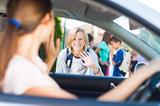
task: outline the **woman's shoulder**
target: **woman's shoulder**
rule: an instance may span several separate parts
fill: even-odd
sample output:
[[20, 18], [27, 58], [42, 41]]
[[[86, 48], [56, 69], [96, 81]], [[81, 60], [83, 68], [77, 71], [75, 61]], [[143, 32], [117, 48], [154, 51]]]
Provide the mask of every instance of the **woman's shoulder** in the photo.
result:
[[61, 57], [65, 58], [67, 54], [68, 48], [65, 48], [61, 50], [58, 56], [59, 58], [63, 58]]
[[89, 54], [94, 57], [94, 56], [98, 56], [97, 55], [93, 49], [91, 48], [89, 48]]
[[59, 54], [67, 54], [65, 53], [70, 52], [70, 49], [69, 48], [65, 48], [61, 50]]
[[[54, 81], [50, 81], [50, 80], [47, 74], [42, 71], [41, 70], [40, 68], [35, 65], [31, 62], [24, 58], [24, 57], [16, 55], [16, 56], [13, 57], [10, 62], [7, 69], [4, 80], [3, 81], [3, 90], [5, 93], [22, 94], [28, 89], [33, 87], [40, 86], [52, 86], [53, 83], [54, 85]], [[12, 89], [15, 88], [17, 89]], [[9, 83], [11, 84], [8, 84]]]
[[61, 50], [60, 53], [65, 53], [67, 50], [67, 48], [65, 48]]
[[22, 56], [18, 55], [14, 55], [12, 59], [10, 60], [9, 65], [9, 66], [13, 66], [18, 64], [22, 65], [23, 64], [27, 65], [30, 64], [30, 61], [29, 61]]
[[[20, 73], [25, 71], [25, 73], [32, 71], [31, 72], [33, 71], [31, 70], [36, 70], [34, 71], [38, 70], [39, 70], [37, 66], [28, 60], [23, 57], [19, 55], [15, 55], [11, 60], [9, 63], [7, 70], [7, 71], [12, 70], [14, 72], [19, 72]], [[38, 72], [40, 71], [36, 71]]]

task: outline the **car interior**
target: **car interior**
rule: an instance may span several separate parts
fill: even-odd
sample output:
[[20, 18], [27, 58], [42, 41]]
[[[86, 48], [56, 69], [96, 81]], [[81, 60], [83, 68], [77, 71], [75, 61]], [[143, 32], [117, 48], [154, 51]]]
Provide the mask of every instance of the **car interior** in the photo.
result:
[[[126, 15], [124, 16], [130, 17], [131, 20], [135, 21], [135, 20], [141, 23], [140, 25], [142, 25], [143, 24], [145, 20], [139, 18], [139, 17], [130, 15], [129, 11], [126, 10], [115, 4], [111, 2], [105, 2], [105, 0], [101, 0], [97, 3], [98, 0], [93, 1], [91, 0], [52, 0], [53, 2], [53, 9], [55, 13], [55, 15], [59, 17], [63, 17], [71, 19], [74, 19], [86, 22], [104, 29], [104, 30], [108, 30], [125, 42], [127, 44], [133, 48], [146, 58], [148, 61], [158, 56], [159, 56], [159, 54], [155, 49], [150, 47], [151, 46], [145, 43], [147, 42], [144, 42], [132, 33], [128, 31], [113, 21], [122, 16]], [[68, 91], [77, 95], [81, 100], [82, 98], [81, 102], [78, 102], [70, 100], [62, 100], [46, 98], [42, 98], [38, 97], [36, 98], [32, 97], [28, 97], [22, 96], [22, 97], [11, 95], [0, 94], [0, 101], [8, 102], [9, 98], [11, 103], [26, 103], [35, 105], [39, 104], [40, 105], [50, 105], [52, 104], [73, 106], [74, 105], [82, 105], [82, 104], [95, 106], [100, 105], [102, 106], [107, 104], [104, 102], [98, 102], [94, 101], [96, 97], [113, 88], [124, 80], [126, 79], [124, 78], [112, 77], [100, 76], [102, 77], [92, 76], [69, 75], [63, 74], [59, 74], [51, 73], [50, 76], [64, 89]], [[159, 81], [160, 76], [156, 76], [151, 79], [152, 80], [145, 81], [143, 85], [146, 89], [144, 90], [137, 90], [132, 96], [127, 99], [125, 103], [120, 104], [114, 103], [106, 103], [109, 105], [116, 105], [114, 106], [121, 105], [142, 105], [140, 104], [132, 103], [128, 102], [129, 101], [142, 101], [144, 104], [149, 105], [142, 100], [147, 95], [141, 95], [145, 92], [149, 92], [154, 89], [154, 93], [148, 98], [147, 97], [145, 101], [159, 101], [160, 93], [158, 89], [156, 88], [151, 89], [146, 86], [154, 86], [150, 83], [152, 83], [153, 79], [157, 78], [158, 79], [156, 83], [156, 85]], [[1, 0], [0, 3], [0, 11], [1, 13], [5, 12], [5, 5], [7, 0]], [[144, 26], [148, 28], [151, 28], [146, 26], [151, 24], [148, 23], [148, 24]], [[154, 103], [150, 105], [155, 105], [157, 103]], [[25, 98], [22, 101], [21, 98]], [[141, 64], [139, 65], [143, 65], [145, 64]], [[136, 67], [140, 67], [142, 66], [138, 66]], [[77, 4], [79, 5], [74, 5]], [[155, 31], [156, 33], [156, 28]]]
[[[103, 8], [103, 5], [97, 4], [93, 2], [87, 1], [81, 0], [83, 1], [77, 1], [73, 0], [69, 3], [68, 1], [59, 0], [59, 1], [54, 3], [55, 12], [56, 16], [59, 16], [72, 19], [75, 19], [87, 22], [107, 30], [111, 31], [112, 33], [120, 38], [126, 43], [130, 46], [134, 48], [146, 58], [149, 60], [158, 55], [155, 51], [150, 48], [145, 42], [141, 42], [133, 33], [131, 33], [115, 23], [113, 21], [124, 14], [122, 14], [109, 7], [107, 7]], [[61, 74], [60, 77], [56, 77], [59, 75], [53, 74], [52, 77], [53, 78], [65, 89], [66, 89], [71, 92], [84, 98], [86, 97], [90, 97], [91, 98], [96, 97], [103, 93], [107, 90], [110, 90], [112, 87], [112, 83], [116, 85], [120, 83], [124, 78], [107, 77], [95, 77], [85, 76], [65, 75]], [[71, 7], [67, 6], [68, 4], [73, 5], [78, 3], [80, 7], [75, 6]], [[153, 53], [153, 55], [149, 54], [146, 53]], [[139, 45], [137, 45], [137, 42], [139, 42]], [[63, 4], [63, 3], [67, 5], [65, 6]], [[146, 50], [150, 52], [145, 52]], [[56, 79], [59, 78], [58, 80]]]

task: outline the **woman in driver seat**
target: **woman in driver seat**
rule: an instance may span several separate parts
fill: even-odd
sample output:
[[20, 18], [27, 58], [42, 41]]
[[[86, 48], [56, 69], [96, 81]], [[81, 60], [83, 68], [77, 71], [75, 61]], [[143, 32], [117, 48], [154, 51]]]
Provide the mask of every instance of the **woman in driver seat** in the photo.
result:
[[[52, 41], [54, 37], [54, 15], [52, 12], [52, 4], [50, 0], [9, 0], [7, 6], [8, 23], [4, 31], [0, 36], [0, 73], [1, 87], [3, 92], [9, 94], [23, 95], [40, 96], [57, 98], [76, 99], [76, 96], [62, 89], [58, 85], [54, 80], [49, 77], [48, 72], [50, 70], [50, 66], [54, 61], [58, 54], [60, 45], [60, 41], [58, 39], [55, 47]], [[155, 73], [160, 69], [160, 64], [159, 66], [160, 61], [159, 59], [155, 60], [138, 71], [119, 85], [114, 89], [106, 93], [98, 98], [98, 100], [103, 101], [122, 101], [126, 99], [141, 83]], [[52, 56], [48, 55], [46, 56], [51, 57], [44, 62], [39, 58], [38, 51], [42, 43], [48, 44], [47, 46], [48, 54], [52, 54], [53, 58]]]

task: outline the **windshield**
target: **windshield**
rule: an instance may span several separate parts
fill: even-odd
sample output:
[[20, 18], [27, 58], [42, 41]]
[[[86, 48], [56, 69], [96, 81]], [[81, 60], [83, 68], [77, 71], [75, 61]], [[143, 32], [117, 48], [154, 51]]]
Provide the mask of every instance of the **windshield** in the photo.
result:
[[153, 33], [147, 29], [145, 28], [141, 28], [140, 30], [139, 28], [139, 33], [137, 35], [139, 36], [136, 36], [140, 38], [140, 39], [151, 47], [160, 54], [160, 37]]
[[114, 22], [122, 27], [133, 34], [137, 37], [142, 41], [144, 42], [152, 48], [157, 52], [160, 54], [160, 37], [156, 34], [152, 32], [143, 26], [136, 23], [132, 20], [130, 20], [126, 17], [124, 16], [122, 16], [114, 20]]

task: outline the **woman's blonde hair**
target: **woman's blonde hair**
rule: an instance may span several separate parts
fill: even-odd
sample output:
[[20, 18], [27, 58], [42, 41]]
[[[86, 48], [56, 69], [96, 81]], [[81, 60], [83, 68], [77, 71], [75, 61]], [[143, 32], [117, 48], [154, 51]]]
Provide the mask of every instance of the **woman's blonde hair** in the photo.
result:
[[77, 28], [75, 29], [70, 31], [68, 37], [67, 44], [67, 48], [70, 48], [72, 51], [72, 49], [71, 45], [74, 40], [75, 39], [78, 32], [80, 32], [84, 34], [83, 39], [84, 37], [85, 43], [84, 51], [86, 48], [87, 50], [88, 44], [88, 36], [87, 36], [85, 31], [83, 31], [85, 30], [81, 28]]

